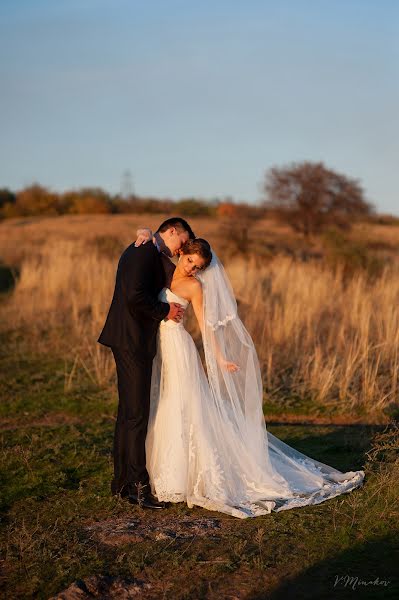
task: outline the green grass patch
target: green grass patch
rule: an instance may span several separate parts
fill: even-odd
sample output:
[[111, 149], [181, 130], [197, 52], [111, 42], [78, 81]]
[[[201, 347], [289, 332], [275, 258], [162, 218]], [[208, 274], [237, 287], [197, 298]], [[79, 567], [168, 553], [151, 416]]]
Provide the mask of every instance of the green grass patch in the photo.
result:
[[[64, 364], [56, 359], [8, 352], [3, 349], [0, 361], [5, 377], [1, 385], [3, 426], [0, 433], [1, 525], [3, 574], [0, 583], [3, 597], [47, 599], [69, 586], [72, 582], [94, 575], [137, 579], [148, 584], [140, 597], [184, 599], [237, 597], [250, 599], [323, 598], [397, 598], [398, 522], [399, 471], [398, 466], [398, 433], [393, 426], [384, 433], [378, 426], [271, 426], [269, 431], [306, 454], [342, 470], [366, 469], [366, 481], [363, 488], [318, 505], [245, 520], [180, 504], [171, 507], [161, 515], [142, 510], [110, 495], [110, 482], [112, 474], [112, 442], [117, 400], [114, 392], [97, 388], [83, 374], [72, 391], [65, 391]], [[183, 523], [213, 519], [218, 525], [203, 534], [179, 535]], [[355, 591], [344, 582], [347, 575], [366, 582], [376, 578], [390, 582], [388, 586], [355, 584]], [[128, 527], [114, 544], [112, 535], [121, 524]], [[110, 533], [99, 535], [93, 527], [108, 525]], [[135, 538], [138, 525], [148, 533], [140, 539]]]

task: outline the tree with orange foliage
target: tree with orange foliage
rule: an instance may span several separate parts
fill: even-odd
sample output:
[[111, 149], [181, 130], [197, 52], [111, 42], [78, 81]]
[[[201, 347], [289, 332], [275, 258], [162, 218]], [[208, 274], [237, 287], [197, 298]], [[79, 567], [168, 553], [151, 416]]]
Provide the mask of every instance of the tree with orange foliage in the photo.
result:
[[112, 212], [112, 208], [110, 198], [108, 194], [100, 188], [84, 188], [80, 190], [67, 192], [63, 196], [63, 207], [64, 211], [73, 214], [107, 214]]
[[216, 211], [217, 217], [222, 218], [232, 218], [236, 217], [238, 213], [237, 206], [230, 202], [221, 202], [217, 207]]
[[225, 239], [233, 253], [246, 253], [249, 251], [251, 242], [250, 235], [251, 230], [257, 219], [263, 217], [264, 209], [258, 206], [242, 203], [236, 204], [232, 202], [223, 202], [218, 205], [216, 212], [217, 216], [221, 221], [221, 229], [224, 233]]
[[15, 215], [22, 216], [33, 215], [33, 216], [42, 214], [55, 215], [59, 213], [59, 198], [58, 194], [50, 191], [46, 188], [36, 183], [21, 190], [16, 193], [15, 211]]

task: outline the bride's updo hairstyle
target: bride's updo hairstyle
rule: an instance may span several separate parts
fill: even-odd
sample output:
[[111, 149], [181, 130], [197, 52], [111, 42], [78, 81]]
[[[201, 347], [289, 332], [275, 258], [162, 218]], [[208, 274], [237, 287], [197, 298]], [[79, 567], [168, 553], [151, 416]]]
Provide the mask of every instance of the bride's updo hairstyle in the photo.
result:
[[184, 255], [197, 254], [206, 261], [202, 269], [203, 270], [208, 267], [212, 259], [212, 254], [210, 245], [205, 239], [199, 238], [190, 239], [182, 245], [181, 250]]

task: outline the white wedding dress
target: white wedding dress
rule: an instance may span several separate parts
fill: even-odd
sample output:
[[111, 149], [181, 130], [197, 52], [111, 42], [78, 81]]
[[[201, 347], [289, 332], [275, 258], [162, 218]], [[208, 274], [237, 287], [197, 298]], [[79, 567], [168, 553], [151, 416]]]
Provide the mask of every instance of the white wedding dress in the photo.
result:
[[[364, 471], [343, 473], [306, 456], [283, 442], [266, 430], [262, 409], [262, 387], [257, 387], [259, 366], [247, 365], [246, 386], [256, 386], [248, 393], [259, 398], [253, 407], [241, 405], [238, 409], [227, 394], [222, 398], [215, 396], [215, 388], [209, 382], [193, 340], [183, 324], [168, 320], [160, 323], [158, 338], [158, 351], [153, 363], [150, 415], [146, 443], [147, 467], [150, 477], [152, 492], [161, 500], [171, 502], [186, 502], [190, 508], [195, 505], [241, 518], [254, 517], [277, 511], [319, 503], [360, 486], [364, 478]], [[188, 301], [176, 295], [169, 288], [164, 288], [158, 297], [165, 302], [177, 302], [187, 308]], [[241, 344], [249, 347], [251, 340], [243, 340]], [[216, 393], [224, 395], [219, 386]], [[208, 378], [211, 366], [207, 363]]]

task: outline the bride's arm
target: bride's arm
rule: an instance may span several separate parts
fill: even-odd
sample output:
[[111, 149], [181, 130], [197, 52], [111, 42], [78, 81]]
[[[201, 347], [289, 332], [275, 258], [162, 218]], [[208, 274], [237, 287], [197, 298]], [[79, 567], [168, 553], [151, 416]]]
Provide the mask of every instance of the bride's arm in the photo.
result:
[[153, 239], [153, 234], [151, 229], [146, 227], [139, 227], [136, 232], [137, 238], [135, 242], [134, 241], [135, 246], [139, 246]]
[[[204, 337], [203, 308], [203, 295], [201, 283], [195, 278], [192, 283], [191, 303], [201, 331], [202, 336]], [[213, 346], [215, 353], [216, 360], [221, 367], [226, 369], [231, 372], [239, 371], [239, 366], [225, 358], [222, 353], [215, 337], [213, 339]]]

